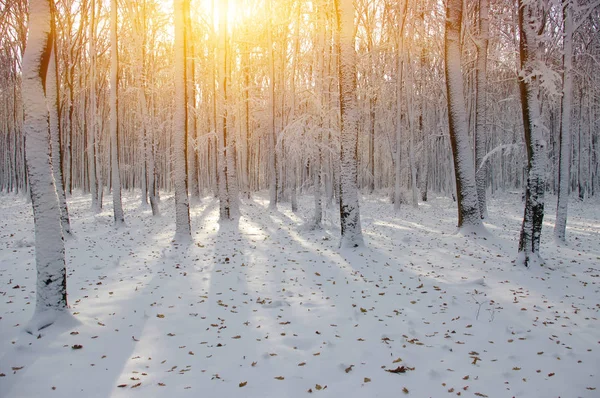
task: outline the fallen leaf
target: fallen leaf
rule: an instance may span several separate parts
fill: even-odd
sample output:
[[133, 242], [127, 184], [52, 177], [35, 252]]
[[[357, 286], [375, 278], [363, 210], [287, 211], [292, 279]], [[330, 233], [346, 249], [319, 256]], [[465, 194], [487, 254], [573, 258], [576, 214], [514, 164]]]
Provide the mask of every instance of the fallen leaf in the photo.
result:
[[159, 318], [163, 318], [166, 316], [163, 314], [157, 314], [156, 317]]
[[83, 347], [83, 346], [79, 344], [76, 344], [71, 347], [71, 348], [75, 350], [80, 349], [84, 348]]
[[284, 377], [282, 376], [277, 376], [275, 377], [274, 378], [274, 379], [279, 380], [284, 380]]
[[364, 383], [367, 383], [371, 382], [371, 379], [367, 377], [364, 378]]
[[239, 385], [240, 388], [245, 386], [247, 385], [247, 381], [243, 381], [245, 382], [240, 382]]
[[403, 366], [399, 366], [395, 369], [386, 369], [386, 372], [398, 374], [401, 373], [405, 373], [409, 370], [414, 370], [414, 366], [413, 368]]

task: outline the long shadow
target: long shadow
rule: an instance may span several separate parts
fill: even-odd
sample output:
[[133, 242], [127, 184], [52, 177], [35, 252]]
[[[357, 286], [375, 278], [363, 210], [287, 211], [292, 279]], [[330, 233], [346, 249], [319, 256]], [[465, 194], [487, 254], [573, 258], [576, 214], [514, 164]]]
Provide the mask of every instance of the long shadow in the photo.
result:
[[[142, 258], [152, 251], [144, 246], [134, 247], [127, 244], [133, 231], [129, 228], [115, 231], [111, 225], [98, 225], [94, 217], [80, 219], [74, 218], [75, 227], [80, 231], [90, 230], [91, 234], [81, 234], [81, 242], [67, 243], [68, 266], [71, 273], [68, 281], [69, 299], [75, 322], [58, 324], [49, 328], [40, 340], [24, 334], [19, 335], [17, 341], [0, 360], [6, 377], [0, 378], [0, 396], [38, 396], [54, 387], [64, 396], [78, 395], [110, 397], [121, 383], [129, 387], [135, 383], [123, 373], [131, 360], [142, 360], [142, 356], [134, 357], [135, 353], [145, 349], [146, 342], [144, 337], [149, 319], [157, 314], [152, 305], [156, 298], [153, 292], [161, 283], [169, 259], [162, 256]], [[127, 209], [130, 220], [140, 217], [143, 209]], [[51, 374], [51, 378], [28, 383], [32, 375]], [[151, 233], [146, 232], [147, 236], [155, 235], [161, 230], [158, 224]], [[87, 267], [85, 275], [79, 276], [83, 267]], [[107, 250], [97, 249], [101, 242]], [[82, 210], [75, 207], [75, 215]], [[21, 369], [11, 371], [12, 367]], [[89, 202], [83, 201], [84, 207]], [[92, 268], [92, 261], [97, 265]]]

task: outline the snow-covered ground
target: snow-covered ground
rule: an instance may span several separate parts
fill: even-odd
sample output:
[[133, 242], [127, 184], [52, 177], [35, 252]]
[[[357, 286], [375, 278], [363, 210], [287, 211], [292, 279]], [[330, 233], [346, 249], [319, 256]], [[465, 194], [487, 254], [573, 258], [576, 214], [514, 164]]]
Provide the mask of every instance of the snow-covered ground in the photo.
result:
[[452, 201], [437, 197], [416, 209], [405, 205], [397, 215], [382, 196], [364, 197], [360, 205], [366, 244], [365, 249], [338, 251], [338, 230], [334, 207], [327, 210], [325, 228], [314, 232], [303, 225], [312, 213], [312, 197], [304, 197], [299, 214], [293, 214], [285, 203], [278, 212], [269, 212], [266, 195], [258, 195], [242, 204], [239, 226], [218, 224], [218, 201], [208, 198], [191, 208], [194, 243], [189, 247], [174, 247], [174, 200], [164, 194], [160, 218], [153, 218], [149, 209], [140, 207], [138, 196], [125, 194], [124, 203], [127, 228], [114, 230], [109, 202], [101, 214], [92, 215], [88, 198], [78, 194], [68, 201], [75, 238], [67, 242], [68, 292], [72, 316], [46, 330], [41, 338], [22, 332], [33, 312], [35, 297], [35, 271], [31, 206], [21, 196], [0, 196], [0, 397], [274, 397], [423, 397], [600, 397], [600, 215], [598, 203], [571, 203], [568, 225], [568, 247], [558, 247], [552, 239], [555, 198], [549, 197], [542, 240], [545, 267], [526, 269], [514, 266], [522, 209], [519, 195], [506, 195], [490, 200], [489, 236], [467, 237], [455, 233], [456, 211]]

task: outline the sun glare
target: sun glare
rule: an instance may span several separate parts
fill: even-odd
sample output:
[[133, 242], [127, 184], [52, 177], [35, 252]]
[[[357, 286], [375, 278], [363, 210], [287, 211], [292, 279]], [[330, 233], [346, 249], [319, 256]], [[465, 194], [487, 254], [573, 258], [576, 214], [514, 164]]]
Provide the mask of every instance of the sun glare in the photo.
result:
[[222, 13], [227, 13], [227, 18], [228, 32], [235, 28], [244, 23], [244, 21], [247, 15], [247, 10], [244, 9], [243, 1], [237, 0], [198, 0], [202, 13], [207, 17], [208, 21], [212, 21], [215, 29], [219, 28]]

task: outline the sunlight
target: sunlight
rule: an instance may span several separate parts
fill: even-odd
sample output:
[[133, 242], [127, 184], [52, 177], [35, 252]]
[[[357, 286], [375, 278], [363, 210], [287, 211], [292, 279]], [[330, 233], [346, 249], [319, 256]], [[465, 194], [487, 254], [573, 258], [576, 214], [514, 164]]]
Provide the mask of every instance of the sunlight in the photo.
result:
[[215, 30], [219, 30], [220, 21], [222, 13], [227, 13], [227, 28], [229, 33], [243, 24], [248, 15], [248, 7], [240, 0], [199, 0], [200, 9], [202, 14], [208, 16], [212, 16], [213, 26]]

